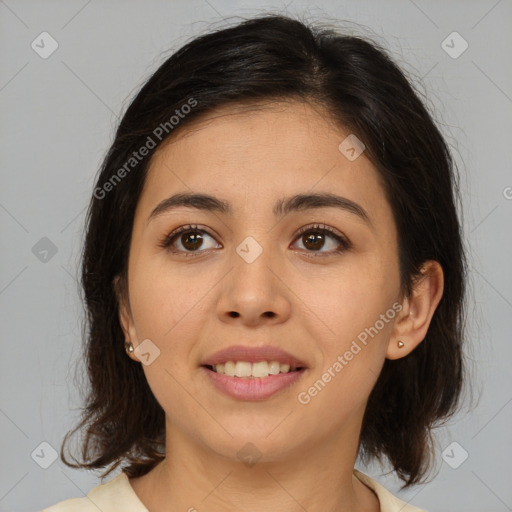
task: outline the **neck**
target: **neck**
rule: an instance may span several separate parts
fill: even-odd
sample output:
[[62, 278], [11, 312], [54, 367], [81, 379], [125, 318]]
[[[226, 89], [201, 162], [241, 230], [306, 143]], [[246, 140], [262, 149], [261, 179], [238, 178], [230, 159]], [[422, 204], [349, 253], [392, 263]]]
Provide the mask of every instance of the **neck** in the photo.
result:
[[137, 495], [151, 512], [175, 510], [221, 512], [276, 510], [294, 512], [301, 509], [310, 512], [377, 512], [381, 509], [374, 493], [354, 476], [353, 470], [357, 453], [356, 443], [344, 443], [340, 438], [312, 446], [294, 447], [293, 454], [277, 457], [265, 456], [253, 445], [247, 445], [231, 458], [220, 455], [168, 425], [166, 432], [167, 458], [147, 474], [130, 481]]

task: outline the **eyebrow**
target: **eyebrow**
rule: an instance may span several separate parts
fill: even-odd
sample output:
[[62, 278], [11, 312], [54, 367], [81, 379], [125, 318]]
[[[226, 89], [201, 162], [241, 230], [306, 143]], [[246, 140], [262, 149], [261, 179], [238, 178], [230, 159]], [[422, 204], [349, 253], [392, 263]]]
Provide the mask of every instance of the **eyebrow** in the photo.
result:
[[[337, 208], [350, 213], [360, 218], [371, 227], [373, 227], [370, 219], [364, 208], [350, 199], [330, 193], [307, 193], [294, 195], [277, 201], [273, 208], [273, 215], [281, 217], [293, 212], [302, 211], [319, 208]], [[233, 215], [233, 209], [229, 203], [211, 195], [199, 193], [178, 193], [160, 202], [152, 211], [147, 220], [147, 224], [152, 220], [173, 209], [181, 207], [185, 207], [192, 208], [204, 211], [221, 213], [227, 215]]]

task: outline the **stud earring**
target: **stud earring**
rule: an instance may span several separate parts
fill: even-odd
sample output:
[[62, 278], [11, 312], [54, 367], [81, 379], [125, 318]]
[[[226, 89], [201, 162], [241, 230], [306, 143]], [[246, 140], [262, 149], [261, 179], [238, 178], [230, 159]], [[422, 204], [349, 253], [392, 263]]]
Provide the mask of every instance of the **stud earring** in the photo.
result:
[[399, 340], [398, 340], [397, 344], [398, 348], [403, 348], [405, 344], [404, 343], [403, 341]]
[[129, 353], [133, 353], [134, 352], [134, 348], [132, 343], [130, 342], [126, 342], [125, 344], [125, 348]]

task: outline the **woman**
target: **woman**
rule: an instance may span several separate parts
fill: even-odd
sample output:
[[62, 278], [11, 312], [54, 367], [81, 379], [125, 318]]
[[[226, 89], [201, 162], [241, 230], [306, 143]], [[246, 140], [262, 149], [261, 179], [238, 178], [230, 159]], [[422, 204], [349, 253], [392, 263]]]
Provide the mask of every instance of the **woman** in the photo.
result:
[[284, 510], [373, 512], [418, 511], [353, 466], [359, 454], [364, 462], [386, 459], [407, 487], [422, 482], [433, 463], [432, 427], [455, 412], [463, 384], [462, 329], [466, 266], [456, 205], [456, 178], [446, 143], [405, 76], [380, 47], [364, 39], [310, 27], [288, 17], [268, 15], [196, 38], [171, 56], [148, 80], [126, 111], [99, 175], [88, 213], [81, 277], [89, 316], [86, 355], [91, 388], [83, 420], [77, 428], [85, 433], [81, 462], [60, 457], [71, 467], [106, 468], [104, 476], [120, 465], [124, 472], [83, 497], [62, 502], [45, 511], [243, 511]]

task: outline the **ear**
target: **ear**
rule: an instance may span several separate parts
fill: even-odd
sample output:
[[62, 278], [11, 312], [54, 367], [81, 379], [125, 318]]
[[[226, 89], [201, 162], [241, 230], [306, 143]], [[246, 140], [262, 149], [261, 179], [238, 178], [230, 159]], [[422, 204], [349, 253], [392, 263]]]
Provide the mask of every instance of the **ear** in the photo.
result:
[[[396, 319], [392, 335], [389, 342], [386, 354], [387, 359], [398, 359], [407, 355], [423, 341], [427, 333], [433, 315], [442, 297], [444, 286], [444, 277], [442, 267], [437, 261], [429, 260], [422, 265], [421, 274], [414, 282], [410, 296], [405, 298], [402, 304], [402, 309]], [[399, 340], [405, 344], [400, 349], [397, 344]]]
[[[122, 283], [119, 275], [116, 275], [113, 281], [113, 286], [119, 306], [118, 312], [120, 324], [124, 334], [125, 342], [131, 342], [135, 348], [137, 345], [136, 341], [137, 339], [135, 327], [133, 320], [128, 298], [127, 289]], [[133, 361], [140, 362], [133, 352], [131, 353], [127, 352], [127, 354]]]

